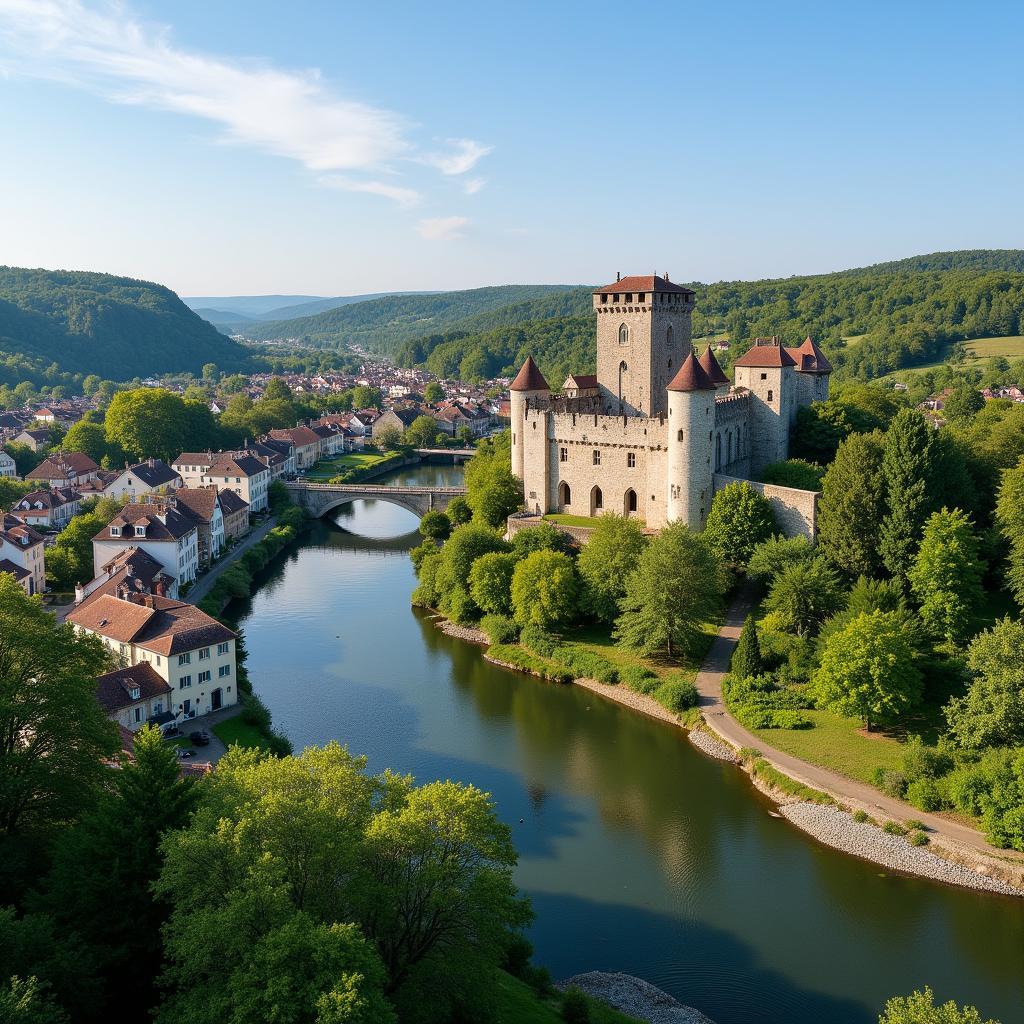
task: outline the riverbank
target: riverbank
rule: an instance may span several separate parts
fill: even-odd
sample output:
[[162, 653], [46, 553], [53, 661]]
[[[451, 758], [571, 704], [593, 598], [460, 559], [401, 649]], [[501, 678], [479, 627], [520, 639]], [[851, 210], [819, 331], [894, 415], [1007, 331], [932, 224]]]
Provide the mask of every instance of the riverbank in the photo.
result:
[[695, 1008], [682, 1004], [667, 993], [645, 981], [629, 974], [592, 971], [570, 977], [558, 985], [559, 989], [577, 988], [586, 995], [604, 1001], [620, 1012], [651, 1024], [715, 1024], [711, 1020]]

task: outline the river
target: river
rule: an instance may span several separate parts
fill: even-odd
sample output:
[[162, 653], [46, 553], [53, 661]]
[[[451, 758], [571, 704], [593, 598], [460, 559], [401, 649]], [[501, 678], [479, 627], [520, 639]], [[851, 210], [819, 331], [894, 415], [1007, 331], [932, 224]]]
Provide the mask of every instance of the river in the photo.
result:
[[[535, 958], [558, 978], [589, 969], [622, 970], [642, 977], [724, 1024], [874, 1024], [886, 997], [930, 984], [941, 998], [969, 1002], [1006, 1024], [1024, 1020], [1024, 905], [1014, 900], [900, 876], [822, 847], [778, 817], [737, 768], [704, 758], [679, 731], [573, 687], [546, 683], [487, 664], [479, 648], [445, 637], [409, 604], [414, 577], [406, 551], [418, 542], [415, 515], [384, 501], [362, 501], [315, 525], [303, 542], [268, 570], [253, 598], [232, 608], [248, 638], [250, 678], [297, 749], [337, 739], [369, 757], [370, 769], [413, 773], [420, 781], [446, 777], [472, 783], [492, 793], [520, 854], [517, 882], [533, 901]], [[374, 482], [457, 484], [462, 469], [425, 464]]]

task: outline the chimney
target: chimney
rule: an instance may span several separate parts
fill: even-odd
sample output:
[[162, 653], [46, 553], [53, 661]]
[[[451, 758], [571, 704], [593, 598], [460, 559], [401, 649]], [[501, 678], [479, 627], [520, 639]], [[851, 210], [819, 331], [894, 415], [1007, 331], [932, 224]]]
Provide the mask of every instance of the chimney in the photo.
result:
[[75, 583], [75, 604], [78, 605], [83, 601], [86, 595], [84, 587], [79, 583]]
[[617, 271], [616, 281], [619, 282], [621, 279], [621, 272]]
[[166, 597], [166, 591], [167, 591], [165, 579], [161, 573], [154, 579], [154, 592], [157, 596]]

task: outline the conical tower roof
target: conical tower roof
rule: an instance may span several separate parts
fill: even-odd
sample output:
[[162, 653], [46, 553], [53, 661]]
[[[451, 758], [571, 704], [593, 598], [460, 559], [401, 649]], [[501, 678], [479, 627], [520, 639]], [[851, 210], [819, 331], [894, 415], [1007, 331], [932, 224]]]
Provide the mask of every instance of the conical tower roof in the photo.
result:
[[699, 364], [705, 371], [713, 382], [717, 385], [730, 384], [729, 380], [723, 371], [709, 344], [698, 360]]
[[549, 386], [533, 359], [532, 356], [528, 356], [522, 367], [510, 386], [510, 391], [550, 391]]
[[668, 386], [668, 391], [687, 392], [699, 390], [716, 390], [715, 383], [691, 352], [686, 358], [675, 376]]

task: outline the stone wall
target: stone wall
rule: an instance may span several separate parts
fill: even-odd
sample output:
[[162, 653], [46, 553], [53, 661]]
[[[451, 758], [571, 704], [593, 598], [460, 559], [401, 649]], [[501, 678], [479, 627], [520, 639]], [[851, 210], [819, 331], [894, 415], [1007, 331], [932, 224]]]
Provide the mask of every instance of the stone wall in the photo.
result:
[[737, 482], [744, 483], [762, 495], [770, 502], [780, 530], [788, 537], [802, 535], [807, 537], [813, 544], [816, 540], [818, 492], [802, 490], [736, 478], [722, 474], [714, 474], [714, 491], [719, 491], [729, 484]]

